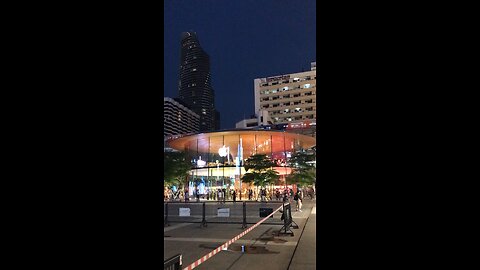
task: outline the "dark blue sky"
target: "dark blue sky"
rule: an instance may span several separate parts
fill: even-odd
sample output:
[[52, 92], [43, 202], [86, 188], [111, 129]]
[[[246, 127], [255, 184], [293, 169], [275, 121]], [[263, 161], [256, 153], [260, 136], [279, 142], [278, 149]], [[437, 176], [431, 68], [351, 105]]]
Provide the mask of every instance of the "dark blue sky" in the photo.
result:
[[234, 128], [236, 122], [254, 113], [253, 79], [258, 78], [297, 72], [310, 69], [310, 62], [316, 61], [316, 5], [315, 0], [181, 0], [164, 0], [164, 80], [164, 95], [170, 97], [178, 97], [178, 70], [180, 62], [180, 36], [183, 31], [193, 31], [197, 33], [201, 46], [210, 55], [211, 66], [212, 86], [215, 92], [215, 108], [220, 111], [221, 123], [221, 129]]

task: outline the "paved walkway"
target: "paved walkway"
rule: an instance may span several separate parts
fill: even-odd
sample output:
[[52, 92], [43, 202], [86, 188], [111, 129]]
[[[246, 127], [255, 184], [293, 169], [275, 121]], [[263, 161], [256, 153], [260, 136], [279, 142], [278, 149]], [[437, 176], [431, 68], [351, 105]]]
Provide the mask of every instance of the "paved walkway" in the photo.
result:
[[306, 202], [307, 205], [312, 204], [312, 209], [302, 232], [292, 259], [292, 261], [288, 270], [312, 269], [316, 269], [316, 206], [312, 203]]
[[[292, 211], [293, 220], [299, 225], [299, 229], [292, 229], [295, 236], [272, 236], [272, 233], [279, 230], [281, 226], [275, 225], [261, 225], [256, 228], [231, 245], [229, 249], [221, 252], [194, 269], [200, 269], [239, 270], [243, 269], [256, 270], [280, 269], [284, 270], [297, 269], [316, 269], [316, 213], [315, 202], [305, 198], [302, 212]], [[164, 259], [179, 253], [183, 254], [183, 268], [243, 231], [240, 224], [218, 224], [210, 223], [205, 229], [198, 224], [180, 223], [164, 228]], [[241, 252], [242, 245], [250, 250], [247, 252]]]

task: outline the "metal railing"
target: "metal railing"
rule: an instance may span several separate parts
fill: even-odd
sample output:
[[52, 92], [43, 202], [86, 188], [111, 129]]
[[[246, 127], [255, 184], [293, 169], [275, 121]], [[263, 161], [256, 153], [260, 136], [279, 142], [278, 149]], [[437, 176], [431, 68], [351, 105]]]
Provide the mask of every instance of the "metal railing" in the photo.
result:
[[[255, 224], [264, 216], [268, 215], [273, 208], [277, 208], [283, 204], [281, 201], [258, 202], [254, 201], [229, 201], [221, 202], [213, 201], [208, 202], [164, 202], [164, 226], [170, 226], [170, 223], [200, 223], [200, 227], [207, 227], [207, 223], [242, 224], [242, 229], [247, 227], [247, 224]], [[269, 222], [261, 223], [267, 225], [284, 225], [277, 213], [275, 218], [272, 216]], [[220, 211], [224, 211], [221, 216]]]
[[164, 270], [181, 270], [182, 262], [182, 255], [180, 254], [178, 254], [164, 261]]

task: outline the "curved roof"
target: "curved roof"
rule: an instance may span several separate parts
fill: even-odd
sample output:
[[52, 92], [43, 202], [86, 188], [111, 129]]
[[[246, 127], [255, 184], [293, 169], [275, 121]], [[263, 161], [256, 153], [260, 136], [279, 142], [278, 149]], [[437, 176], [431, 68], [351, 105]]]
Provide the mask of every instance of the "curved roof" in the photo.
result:
[[270, 143], [272, 148], [272, 152], [277, 152], [284, 151], [285, 147], [288, 148], [296, 142], [300, 144], [305, 150], [316, 145], [316, 138], [304, 135], [280, 131], [250, 130], [224, 130], [226, 131], [211, 132], [189, 135], [177, 138], [166, 140], [169, 146], [174, 149], [182, 151], [189, 145], [198, 146], [198, 151], [205, 152], [216, 153], [220, 147], [222, 147], [223, 143], [228, 144], [225, 142], [213, 141], [209, 138], [222, 136], [237, 137], [242, 138], [242, 144], [244, 149], [253, 149], [255, 141], [254, 139], [256, 135], [257, 137], [256, 143], [258, 148], [262, 141], [257, 138], [262, 138], [272, 139]]

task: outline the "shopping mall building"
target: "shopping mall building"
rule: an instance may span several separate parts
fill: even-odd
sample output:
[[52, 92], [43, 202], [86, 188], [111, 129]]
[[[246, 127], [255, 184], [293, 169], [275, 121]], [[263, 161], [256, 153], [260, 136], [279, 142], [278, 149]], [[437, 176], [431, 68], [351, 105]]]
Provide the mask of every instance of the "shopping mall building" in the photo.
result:
[[276, 166], [274, 169], [280, 174], [280, 180], [274, 185], [277, 187], [294, 186], [286, 182], [286, 176], [291, 173], [291, 168], [287, 166], [287, 162], [293, 153], [303, 150], [308, 150], [316, 145], [316, 140], [314, 137], [281, 131], [267, 130], [242, 130], [237, 129], [229, 131], [210, 132], [171, 138], [166, 141], [167, 145], [175, 150], [185, 152], [192, 163], [192, 168], [189, 178], [189, 192], [191, 196], [196, 184], [200, 194], [204, 194], [208, 190], [220, 188], [241, 190], [244, 195], [247, 188], [251, 188], [249, 184], [242, 184], [240, 179], [246, 172], [243, 166], [244, 161], [254, 154], [265, 154], [275, 162]]

